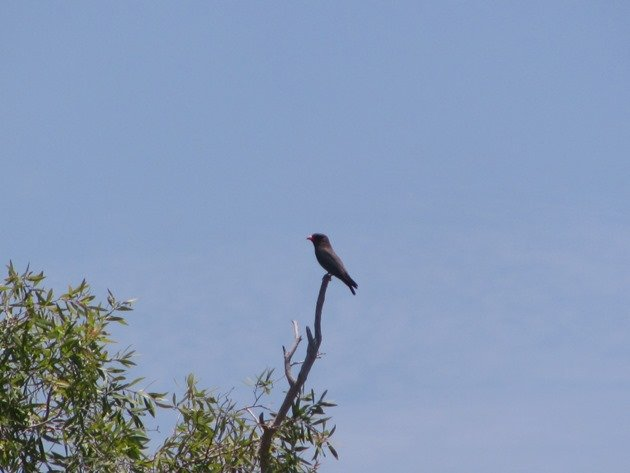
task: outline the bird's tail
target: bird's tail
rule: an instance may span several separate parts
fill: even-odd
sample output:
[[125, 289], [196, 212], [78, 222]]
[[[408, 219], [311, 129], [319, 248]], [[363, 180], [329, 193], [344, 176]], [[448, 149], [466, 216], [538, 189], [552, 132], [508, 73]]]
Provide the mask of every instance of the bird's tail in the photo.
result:
[[355, 288], [358, 288], [358, 284], [348, 275], [346, 274], [343, 280], [344, 283], [348, 286], [351, 291], [353, 295], [356, 295]]

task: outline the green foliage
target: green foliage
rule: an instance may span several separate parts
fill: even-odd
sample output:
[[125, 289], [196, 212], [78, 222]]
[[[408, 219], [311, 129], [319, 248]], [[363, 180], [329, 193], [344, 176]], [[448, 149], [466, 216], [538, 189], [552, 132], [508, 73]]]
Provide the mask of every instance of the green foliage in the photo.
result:
[[[239, 408], [227, 395], [218, 395], [198, 388], [193, 375], [187, 376], [185, 393], [180, 397], [146, 392], [136, 387], [141, 379], [128, 380], [128, 369], [134, 365], [131, 350], [110, 354], [108, 326], [112, 323], [125, 324], [124, 312], [130, 310], [132, 301], [118, 301], [110, 292], [106, 304], [96, 304], [85, 280], [58, 297], [41, 286], [45, 276], [27, 270], [20, 275], [10, 263], [7, 277], [0, 287], [0, 471], [15, 472], [65, 471], [168, 472], [174, 471], [225, 472], [259, 472], [258, 450], [262, 431], [275, 414], [267, 406], [274, 387], [273, 370], [266, 370], [254, 381], [254, 400], [251, 405]], [[311, 391], [297, 398], [290, 415], [277, 431], [272, 444], [273, 471], [290, 472], [310, 472], [318, 469], [320, 458], [328, 452], [338, 457], [329, 440], [335, 429], [329, 429], [325, 409], [335, 405]], [[153, 453], [148, 451], [149, 433], [144, 424], [147, 415], [154, 417], [157, 410], [172, 410], [179, 415], [172, 435]]]
[[255, 471], [258, 438], [255, 426], [244, 417], [242, 410], [238, 410], [233, 402], [226, 396], [216, 396], [197, 388], [195, 379], [191, 374], [187, 379], [187, 389], [183, 398], [179, 402], [173, 395], [173, 403], [168, 407], [177, 411], [180, 419], [173, 434], [156, 453], [154, 459], [155, 469], [160, 472], [183, 471], [196, 472]]
[[[277, 468], [295, 465], [295, 471], [313, 471], [312, 465], [318, 466], [320, 456], [326, 456], [326, 449], [336, 458], [338, 458], [337, 452], [329, 441], [336, 428], [334, 425], [330, 431], [327, 426], [328, 422], [331, 418], [325, 415], [325, 408], [337, 406], [335, 404], [325, 400], [327, 390], [316, 400], [315, 392], [311, 390], [310, 392], [299, 397], [292, 407], [291, 414], [287, 422], [283, 423], [278, 434], [276, 460], [275, 464]], [[313, 450], [311, 459], [313, 463], [306, 461], [302, 453], [309, 449]]]
[[148, 440], [142, 418], [147, 414], [154, 414], [153, 396], [132, 388], [139, 380], [127, 381], [125, 370], [133, 364], [131, 350], [111, 355], [106, 348], [109, 341], [107, 329], [111, 322], [125, 322], [117, 313], [130, 309], [130, 302], [119, 302], [110, 294], [107, 305], [96, 305], [85, 280], [56, 299], [52, 291], [39, 287], [45, 276], [27, 271], [20, 276], [10, 264], [5, 284], [0, 287], [0, 421], [0, 467], [8, 471], [44, 471], [48, 470], [101, 471], [139, 470], [143, 467]]
[[[265, 412], [275, 415], [261, 401], [273, 392], [273, 370], [265, 370], [257, 379], [254, 386], [254, 401], [250, 406], [239, 408], [225, 395], [216, 396], [198, 388], [192, 374], [187, 379], [187, 390], [180, 402], [173, 397], [171, 404], [157, 403], [164, 407], [177, 410], [180, 418], [174, 433], [154, 455], [154, 469], [161, 472], [181, 471], [218, 472], [245, 472], [258, 471], [258, 448]], [[307, 395], [300, 397], [293, 407], [293, 412], [275, 435], [273, 447], [273, 471], [286, 472], [315, 472], [319, 465], [319, 457], [325, 456], [324, 445], [337, 458], [336, 452], [330, 443], [330, 438], [335, 429], [328, 430], [324, 409], [336, 405], [324, 400], [325, 393], [316, 401], [313, 391]]]

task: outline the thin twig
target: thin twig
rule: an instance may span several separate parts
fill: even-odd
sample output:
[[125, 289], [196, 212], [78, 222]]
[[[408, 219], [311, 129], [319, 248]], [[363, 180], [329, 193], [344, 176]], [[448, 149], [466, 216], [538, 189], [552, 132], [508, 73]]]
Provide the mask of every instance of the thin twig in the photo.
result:
[[263, 412], [260, 413], [259, 417], [256, 417], [255, 413], [253, 412], [252, 408], [264, 408], [263, 406], [259, 406], [255, 405], [250, 407], [245, 408], [245, 409], [252, 417], [257, 426], [263, 434], [265, 430], [263, 418]]
[[[292, 382], [292, 378], [287, 377], [290, 386], [286, 394], [282, 404], [271, 424], [263, 424], [263, 432], [259, 449], [259, 453], [261, 473], [267, 473], [271, 472], [270, 457], [270, 453], [273, 436], [286, 417], [291, 406], [294, 402], [305, 383], [311, 368], [318, 356], [318, 351], [322, 341], [321, 326], [321, 317], [327, 286], [331, 279], [331, 275], [327, 274], [322, 278], [322, 283], [320, 289], [316, 306], [314, 326], [315, 328], [315, 337], [312, 336], [310, 329], [306, 327], [308, 342], [306, 357], [301, 367], [297, 379]], [[285, 349], [285, 373], [287, 364], [287, 353], [293, 355], [297, 346], [297, 342], [288, 353]], [[289, 359], [289, 375], [290, 373], [290, 357]]]
[[293, 320], [292, 322], [294, 331], [294, 344], [288, 352], [283, 345], [284, 365], [285, 375], [290, 386], [293, 386], [295, 383], [295, 379], [292, 374], [291, 370], [292, 364], [292, 358], [302, 338], [299, 334], [299, 330], [297, 321]]

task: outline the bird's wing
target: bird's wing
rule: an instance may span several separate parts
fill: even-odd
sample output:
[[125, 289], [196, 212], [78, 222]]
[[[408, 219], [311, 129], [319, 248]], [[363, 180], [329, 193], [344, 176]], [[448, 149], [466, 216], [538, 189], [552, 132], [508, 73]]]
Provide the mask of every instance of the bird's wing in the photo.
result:
[[316, 252], [316, 256], [321, 265], [330, 273], [336, 276], [340, 276], [348, 273], [347, 272], [340, 258], [336, 255], [332, 249], [322, 250]]

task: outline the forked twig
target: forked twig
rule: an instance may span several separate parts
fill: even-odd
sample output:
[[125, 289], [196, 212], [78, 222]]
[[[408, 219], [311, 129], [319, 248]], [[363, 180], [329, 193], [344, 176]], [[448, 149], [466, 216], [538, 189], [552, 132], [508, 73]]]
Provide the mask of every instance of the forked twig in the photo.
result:
[[284, 365], [285, 375], [290, 386], [294, 385], [296, 381], [292, 374], [291, 370], [292, 364], [292, 358], [302, 339], [301, 335], [299, 333], [299, 329], [297, 321], [293, 320], [292, 322], [294, 331], [294, 344], [288, 352], [283, 345]]

